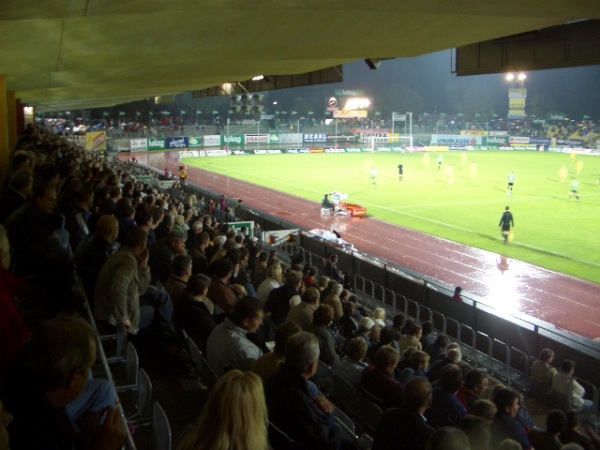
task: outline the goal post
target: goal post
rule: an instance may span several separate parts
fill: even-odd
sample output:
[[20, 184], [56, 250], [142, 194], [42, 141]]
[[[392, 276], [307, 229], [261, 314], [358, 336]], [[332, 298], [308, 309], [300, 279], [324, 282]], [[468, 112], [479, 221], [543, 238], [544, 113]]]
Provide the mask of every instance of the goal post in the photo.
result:
[[413, 147], [413, 135], [397, 135], [399, 134], [391, 136], [370, 136], [365, 139], [366, 148], [372, 152], [376, 151], [380, 147], [400, 147], [409, 148]]

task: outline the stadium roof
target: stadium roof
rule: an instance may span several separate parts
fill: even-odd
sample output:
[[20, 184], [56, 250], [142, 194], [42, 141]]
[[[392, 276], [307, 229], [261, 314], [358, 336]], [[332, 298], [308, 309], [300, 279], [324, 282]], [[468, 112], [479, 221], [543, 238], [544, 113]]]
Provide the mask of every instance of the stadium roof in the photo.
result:
[[0, 74], [7, 77], [7, 86], [23, 104], [35, 105], [39, 110], [60, 110], [107, 106], [155, 96], [208, 88], [227, 82], [247, 80], [258, 74], [284, 75], [304, 73], [367, 58], [387, 58], [410, 57], [585, 19], [600, 19], [600, 2], [593, 0], [504, 0], [499, 2], [463, 0], [244, 0], [122, 0], [3, 0], [0, 9]]

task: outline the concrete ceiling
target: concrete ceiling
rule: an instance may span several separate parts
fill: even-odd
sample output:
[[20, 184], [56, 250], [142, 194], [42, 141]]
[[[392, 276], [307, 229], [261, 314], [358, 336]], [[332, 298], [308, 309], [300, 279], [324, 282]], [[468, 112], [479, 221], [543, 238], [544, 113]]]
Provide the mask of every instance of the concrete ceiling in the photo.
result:
[[367, 58], [413, 57], [433, 52], [579, 20], [600, 18], [600, 0], [511, 0], [495, 1], [471, 0], [195, 0], [2, 0], [0, 6], [0, 74], [6, 77], [8, 87], [22, 103], [35, 106], [40, 110], [61, 110], [107, 106], [155, 96], [202, 89], [226, 82], [247, 80], [258, 74], [282, 75], [303, 73]]

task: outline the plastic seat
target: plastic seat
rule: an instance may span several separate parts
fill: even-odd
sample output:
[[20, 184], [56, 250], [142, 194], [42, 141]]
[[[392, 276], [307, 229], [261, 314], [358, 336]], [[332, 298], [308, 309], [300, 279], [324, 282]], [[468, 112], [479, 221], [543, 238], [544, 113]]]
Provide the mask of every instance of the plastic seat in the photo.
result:
[[134, 390], [138, 388], [139, 384], [139, 359], [138, 354], [134, 346], [131, 342], [128, 342], [126, 349], [126, 355], [124, 363], [125, 367], [125, 373], [124, 384], [120, 385], [116, 379], [115, 381], [117, 392], [123, 392], [129, 390]]
[[332, 395], [336, 405], [343, 409], [349, 416], [356, 419], [361, 416], [361, 407], [358, 393], [352, 384], [344, 378], [336, 374], [333, 377], [334, 382]]
[[172, 446], [172, 434], [170, 424], [165, 412], [161, 405], [157, 402], [154, 402], [152, 412], [152, 420], [155, 443], [155, 450], [171, 450]]
[[136, 392], [136, 404], [134, 413], [127, 416], [128, 420], [137, 426], [151, 425], [153, 416], [153, 390], [151, 381], [147, 373], [144, 369], [139, 369], [139, 381], [138, 388]]

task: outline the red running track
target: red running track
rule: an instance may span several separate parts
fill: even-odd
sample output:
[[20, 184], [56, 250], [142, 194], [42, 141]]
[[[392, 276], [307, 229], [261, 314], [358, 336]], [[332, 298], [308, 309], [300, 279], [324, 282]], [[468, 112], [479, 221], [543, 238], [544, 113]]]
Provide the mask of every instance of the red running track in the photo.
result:
[[[217, 193], [224, 193], [230, 198], [242, 198], [246, 206], [276, 216], [305, 229], [319, 228], [338, 231], [344, 239], [361, 251], [422, 274], [449, 286], [461, 285], [466, 298], [472, 294], [474, 298], [498, 311], [517, 316], [526, 315], [572, 333], [592, 339], [600, 337], [600, 285], [578, 279], [495, 254], [390, 224], [371, 218], [348, 218], [321, 216], [319, 202], [313, 202], [228, 177], [194, 168], [188, 168], [188, 181]], [[161, 170], [166, 166], [174, 173], [178, 172], [178, 159], [177, 152], [153, 155], [149, 164]], [[145, 158], [140, 154], [140, 163]]]

